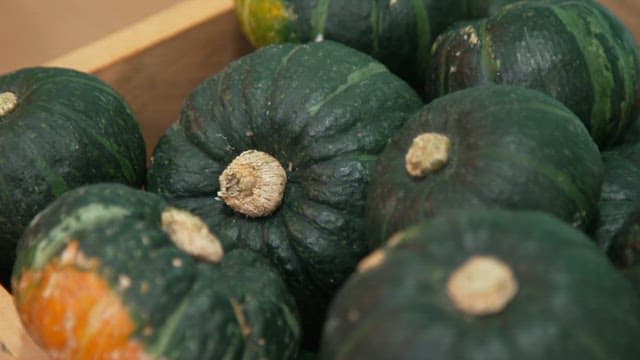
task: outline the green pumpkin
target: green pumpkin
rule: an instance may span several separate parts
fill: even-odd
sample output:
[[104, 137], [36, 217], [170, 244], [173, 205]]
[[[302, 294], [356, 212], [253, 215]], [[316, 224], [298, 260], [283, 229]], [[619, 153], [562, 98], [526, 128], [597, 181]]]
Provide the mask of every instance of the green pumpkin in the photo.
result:
[[522, 86], [540, 90], [552, 96], [564, 104], [580, 117], [599, 146], [606, 147], [619, 142], [626, 129], [640, 111], [640, 60], [635, 41], [626, 27], [610, 12], [595, 2], [586, 0], [578, 1], [539, 0], [535, 1], [524, 1], [504, 7], [495, 15], [484, 19], [460, 24], [441, 34], [434, 43], [430, 61], [426, 93], [426, 99], [432, 99], [455, 90], [489, 82]]
[[145, 146], [139, 124], [125, 100], [109, 86], [94, 76], [69, 69], [41, 67], [23, 69], [0, 76], [0, 238], [0, 276], [2, 284], [7, 285], [14, 259], [16, 243], [31, 219], [55, 198], [70, 189], [85, 184], [110, 181], [141, 187], [145, 181], [146, 161]]
[[614, 238], [626, 228], [640, 213], [640, 144], [623, 144], [602, 153], [603, 162], [605, 171], [601, 194], [598, 205], [598, 220], [592, 236], [604, 251], [609, 251]]
[[338, 43], [326, 41], [302, 45], [287, 44], [264, 47], [232, 63], [225, 70], [202, 83], [187, 99], [180, 118], [160, 140], [154, 151], [148, 178], [148, 190], [160, 194], [176, 207], [186, 209], [200, 216], [213, 228], [239, 246], [251, 248], [267, 256], [283, 275], [299, 303], [307, 340], [315, 341], [312, 331], [319, 331], [323, 311], [332, 295], [366, 252], [364, 208], [367, 188], [375, 162], [391, 136], [422, 104], [418, 95], [405, 83], [372, 58]]
[[419, 220], [457, 209], [498, 207], [546, 211], [585, 231], [592, 222], [602, 184], [603, 168], [601, 157], [597, 147], [578, 118], [559, 102], [539, 91], [514, 86], [487, 84], [450, 93], [429, 103], [416, 115], [406, 122], [380, 156], [369, 188], [367, 204], [368, 237], [373, 248], [397, 231]]
[[245, 249], [230, 250], [223, 248], [220, 241], [199, 218], [185, 211], [170, 207], [160, 196], [114, 183], [104, 183], [80, 187], [65, 193], [39, 214], [20, 240], [13, 278], [13, 293], [20, 318], [33, 339], [55, 357], [72, 359], [109, 358], [134, 359], [296, 359], [299, 342], [299, 328], [295, 302], [276, 270], [261, 256]]
[[640, 354], [640, 301], [633, 289], [587, 236], [550, 215], [538, 212], [491, 210], [451, 214], [417, 224], [398, 234], [360, 263], [358, 270], [345, 284], [334, 298], [323, 333], [320, 359], [336, 360], [383, 359], [604, 359], [633, 360]]
[[321, 0], [317, 1], [301, 0], [235, 0], [236, 13], [245, 35], [254, 46], [263, 46], [276, 43], [317, 41], [323, 39], [334, 40], [369, 54], [385, 64], [394, 72], [417, 88], [422, 89], [425, 77], [426, 65], [433, 39], [449, 25], [459, 20], [483, 17], [491, 13], [504, 4], [514, 2], [515, 0], [382, 0], [375, 1], [353, 0]]
[[638, 265], [640, 265], [640, 209], [636, 209], [634, 213], [627, 215], [627, 218], [618, 231], [611, 240], [610, 246], [607, 250], [607, 252], [612, 261], [620, 268], [626, 268]]
[[626, 132], [623, 137], [622, 144], [635, 144], [640, 143], [640, 116], [630, 124]]

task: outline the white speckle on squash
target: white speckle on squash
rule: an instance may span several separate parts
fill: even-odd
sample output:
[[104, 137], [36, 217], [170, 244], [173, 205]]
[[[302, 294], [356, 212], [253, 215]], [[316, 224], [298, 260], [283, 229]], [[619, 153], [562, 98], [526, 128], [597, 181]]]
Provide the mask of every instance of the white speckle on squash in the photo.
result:
[[144, 327], [142, 332], [144, 336], [149, 336], [153, 335], [154, 331], [153, 327], [149, 325], [148, 325]]
[[162, 228], [169, 236], [176, 246], [190, 255], [213, 263], [217, 263], [221, 261], [224, 252], [219, 239], [210, 232], [208, 226], [198, 217], [186, 211], [175, 208], [169, 207], [162, 212], [161, 216]]
[[217, 194], [227, 205], [236, 211], [252, 218], [267, 216], [275, 211], [282, 203], [287, 180], [286, 172], [278, 160], [267, 153], [255, 150], [248, 150], [237, 156], [227, 167], [219, 177], [220, 190]]
[[510, 266], [494, 256], [476, 255], [468, 259], [451, 274], [447, 282], [447, 294], [456, 308], [468, 315], [478, 316], [498, 313], [504, 309], [514, 297], [518, 290], [518, 284]]
[[468, 25], [461, 29], [464, 39], [468, 42], [473, 46], [474, 46], [478, 45], [479, 41], [479, 40], [478, 36], [474, 27], [470, 25]]
[[61, 252], [60, 258], [61, 264], [64, 265], [74, 266], [80, 269], [89, 270], [98, 268], [99, 264], [99, 260], [87, 256], [80, 249], [80, 243], [76, 240], [71, 240], [67, 245], [62, 253]]
[[407, 172], [414, 177], [421, 177], [434, 172], [440, 169], [446, 165], [448, 161], [452, 145], [450, 139], [445, 135], [437, 133], [423, 133], [414, 138], [405, 156], [405, 167]]
[[403, 230], [394, 233], [387, 241], [386, 245], [392, 248], [397, 246], [404, 240], [406, 232]]
[[2, 92], [0, 95], [0, 117], [6, 115], [15, 109], [18, 103], [18, 97], [12, 92]]
[[120, 290], [125, 290], [131, 287], [131, 282], [132, 284], [131, 278], [125, 274], [120, 274], [118, 277], [118, 286]]
[[140, 284], [139, 290], [141, 294], [147, 294], [150, 290], [150, 286], [148, 282], [146, 281], [142, 281]]
[[357, 266], [357, 272], [365, 272], [373, 269], [383, 264], [387, 256], [386, 252], [382, 248], [374, 251], [360, 261]]
[[180, 258], [173, 258], [172, 261], [172, 266], [176, 268], [179, 268], [183, 266], [183, 260]]
[[230, 298], [229, 300], [232, 306], [233, 311], [243, 337], [247, 337], [251, 334], [252, 330], [246, 318], [242, 304], [238, 300], [234, 298]]

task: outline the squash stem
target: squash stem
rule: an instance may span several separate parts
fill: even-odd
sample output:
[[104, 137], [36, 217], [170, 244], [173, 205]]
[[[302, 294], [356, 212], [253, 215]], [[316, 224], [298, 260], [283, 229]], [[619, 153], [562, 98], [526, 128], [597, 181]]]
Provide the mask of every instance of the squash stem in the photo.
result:
[[435, 133], [423, 133], [414, 138], [410, 147], [405, 156], [405, 167], [408, 173], [413, 177], [422, 177], [438, 170], [446, 165], [449, 159], [451, 148], [451, 141], [446, 135]]
[[283, 200], [287, 179], [286, 172], [277, 159], [266, 153], [255, 150], [248, 150], [237, 156], [226, 168], [219, 178], [220, 190], [217, 194], [226, 204], [236, 211], [250, 217], [261, 217], [269, 215], [278, 209]]
[[457, 309], [469, 315], [478, 316], [499, 313], [511, 302], [518, 290], [518, 284], [510, 267], [498, 258], [491, 256], [483, 256], [477, 255], [470, 258], [454, 271], [449, 278], [447, 284], [447, 294]]
[[4, 116], [14, 110], [18, 103], [18, 97], [12, 92], [4, 92], [0, 94], [0, 117]]

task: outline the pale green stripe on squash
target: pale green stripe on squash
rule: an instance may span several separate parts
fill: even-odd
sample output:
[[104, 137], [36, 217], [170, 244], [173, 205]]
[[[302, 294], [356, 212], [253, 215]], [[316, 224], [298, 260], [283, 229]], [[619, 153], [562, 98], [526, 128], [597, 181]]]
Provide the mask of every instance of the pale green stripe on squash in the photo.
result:
[[417, 31], [415, 35], [418, 39], [417, 56], [418, 63], [416, 64], [420, 69], [419, 74], [424, 74], [430, 54], [432, 41], [432, 37], [428, 10], [424, 1], [418, 0], [412, 0], [414, 11], [416, 17]]
[[327, 103], [334, 98], [342, 93], [347, 89], [379, 73], [385, 73], [388, 71], [385, 66], [377, 62], [373, 62], [365, 66], [360, 68], [354, 72], [347, 76], [347, 80], [345, 83], [336, 88], [336, 90], [326, 96], [317, 103], [309, 107], [308, 113], [313, 116]]
[[74, 212], [70, 214], [56, 226], [46, 233], [42, 234], [45, 238], [36, 240], [37, 246], [34, 252], [35, 256], [32, 262], [32, 267], [36, 269], [42, 268], [49, 263], [51, 258], [57, 253], [63, 249], [70, 240], [69, 234], [75, 233], [81, 229], [94, 227], [98, 224], [106, 222], [118, 218], [123, 218], [131, 214], [127, 209], [116, 206], [106, 206], [102, 204], [90, 204], [79, 208]]
[[600, 21], [595, 22], [594, 18], [603, 19], [597, 16], [597, 11], [592, 11], [594, 16], [584, 17], [581, 12], [566, 10], [559, 6], [550, 7], [565, 27], [574, 37], [577, 45], [581, 50], [585, 61], [587, 65], [594, 94], [594, 102], [592, 107], [589, 125], [592, 133], [596, 139], [602, 139], [607, 132], [608, 122], [612, 114], [612, 110], [610, 101], [615, 84], [611, 70], [611, 65], [608, 60], [605, 50], [602, 45], [594, 35], [599, 33], [611, 39], [611, 33], [602, 34], [603, 23]]
[[312, 11], [311, 20], [313, 32], [312, 34], [314, 38], [316, 38], [324, 36], [325, 26], [329, 8], [330, 0], [319, 0], [316, 6]]

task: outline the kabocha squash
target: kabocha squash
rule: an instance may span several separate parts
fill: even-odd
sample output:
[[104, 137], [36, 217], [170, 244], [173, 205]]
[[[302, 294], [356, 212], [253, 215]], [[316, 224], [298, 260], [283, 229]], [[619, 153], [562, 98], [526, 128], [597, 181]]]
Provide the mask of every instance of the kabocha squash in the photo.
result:
[[640, 209], [634, 209], [632, 212], [622, 213], [621, 219], [615, 218], [616, 221], [625, 220], [620, 225], [616, 226], [615, 231], [606, 247], [607, 254], [611, 260], [632, 285], [640, 296]]
[[322, 315], [330, 297], [367, 251], [367, 243], [364, 237], [364, 207], [367, 186], [376, 160], [391, 136], [422, 104], [418, 95], [404, 82], [371, 57], [335, 42], [326, 41], [302, 45], [287, 44], [264, 47], [230, 64], [225, 70], [202, 83], [187, 99], [178, 122], [168, 129], [155, 148], [148, 178], [148, 190], [162, 195], [174, 206], [188, 210], [200, 216], [214, 229], [239, 244], [256, 250], [269, 257], [283, 275], [299, 303], [307, 339], [315, 339], [310, 329], [319, 330]]
[[334, 298], [324, 330], [320, 358], [333, 360], [386, 359], [636, 359], [640, 351], [640, 301], [632, 288], [586, 235], [543, 212], [490, 210], [451, 214], [417, 224], [394, 236], [383, 246], [366, 257]]
[[633, 213], [627, 215], [626, 220], [612, 238], [607, 252], [614, 264], [623, 269], [629, 267], [636, 266], [640, 266], [640, 209], [636, 209]]
[[276, 270], [263, 257], [248, 250], [224, 248], [201, 220], [188, 212], [171, 207], [159, 196], [117, 184], [94, 184], [72, 190], [62, 195], [36, 217], [21, 239], [12, 283], [17, 310], [28, 332], [53, 358], [60, 359], [236, 359], [296, 359], [300, 333], [295, 302]]
[[640, 62], [636, 44], [631, 34], [614, 15], [594, 1], [576, 1], [541, 0], [537, 1], [523, 1], [504, 7], [493, 17], [459, 24], [440, 35], [433, 44], [425, 98], [432, 99], [455, 90], [487, 82], [524, 86], [545, 92], [563, 103], [581, 118], [600, 147], [604, 147], [617, 143], [632, 120], [636, 118], [640, 109]]
[[302, 0], [235, 0], [236, 13], [245, 35], [256, 46], [263, 46], [276, 43], [293, 42], [306, 42], [325, 39], [337, 41], [369, 54], [385, 64], [395, 73], [416, 87], [422, 89], [430, 50], [434, 38], [448, 26], [458, 20], [483, 17], [495, 11], [499, 6], [516, 0], [499, 0], [495, 1], [481, 0], [381, 0], [377, 1], [363, 0], [322, 0], [318, 1]]
[[417, 221], [449, 211], [474, 207], [499, 207], [545, 211], [555, 215], [579, 228], [586, 230], [591, 223], [597, 205], [603, 177], [603, 166], [598, 148], [579, 119], [564, 106], [549, 96], [535, 90], [515, 86], [488, 84], [453, 92], [428, 104], [416, 115], [406, 122], [380, 156], [369, 187], [367, 203], [368, 236], [373, 249], [392, 234]]
[[604, 251], [609, 251], [613, 240], [634, 218], [640, 214], [640, 144], [623, 144], [602, 153], [603, 162], [605, 171], [601, 194], [598, 205], [598, 211], [597, 224], [593, 233], [594, 239]]
[[3, 284], [8, 287], [10, 273], [14, 260], [16, 243], [29, 221], [50, 202], [65, 191], [84, 184], [111, 181], [138, 187], [144, 184], [146, 164], [145, 146], [140, 127], [130, 108], [122, 97], [101, 80], [91, 75], [68, 69], [44, 67], [22, 69], [0, 77], [0, 277]]

